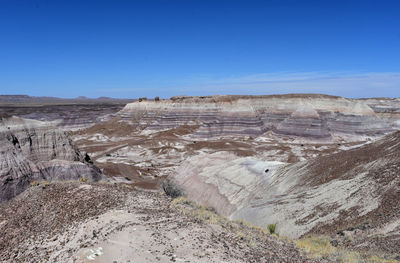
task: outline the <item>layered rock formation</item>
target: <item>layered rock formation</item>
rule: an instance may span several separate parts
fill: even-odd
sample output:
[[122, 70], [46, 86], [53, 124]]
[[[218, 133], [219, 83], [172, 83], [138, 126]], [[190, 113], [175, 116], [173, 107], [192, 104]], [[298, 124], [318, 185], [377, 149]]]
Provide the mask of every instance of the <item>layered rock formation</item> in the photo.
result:
[[316, 139], [331, 139], [336, 136], [346, 135], [355, 136], [366, 135], [373, 136], [394, 131], [400, 128], [400, 100], [396, 99], [364, 100], [349, 99], [324, 95], [308, 95], [297, 94], [293, 95], [247, 96], [174, 97], [168, 100], [154, 101], [145, 101], [130, 103], [119, 113], [123, 120], [129, 123], [138, 125], [146, 130], [155, 131], [174, 128], [184, 125], [200, 125], [193, 135], [194, 138], [209, 138], [225, 136], [259, 136], [269, 131], [281, 136], [293, 136]]
[[6, 201], [22, 192], [34, 180], [45, 180], [49, 181], [58, 180], [75, 180], [83, 177], [93, 180], [99, 180], [101, 177], [101, 171], [91, 163], [89, 156], [80, 152], [64, 132], [46, 123], [38, 121], [23, 119], [16, 117], [1, 118], [0, 128], [0, 202]]
[[[400, 246], [399, 240], [395, 238], [400, 232], [400, 203], [398, 196], [400, 192], [400, 131], [369, 144], [342, 152], [292, 164], [264, 161], [250, 157], [240, 158], [230, 153], [223, 152], [198, 155], [189, 159], [180, 166], [173, 178], [174, 182], [185, 191], [189, 198], [214, 207], [222, 214], [235, 219], [243, 219], [264, 227], [277, 222], [280, 234], [296, 238], [308, 233], [335, 233], [353, 226], [352, 230], [359, 228], [365, 230], [363, 238], [369, 238], [378, 232], [384, 234], [380, 244], [392, 244], [388, 246], [384, 245], [379, 249], [386, 249]], [[390, 242], [383, 241], [391, 238]]]
[[12, 116], [49, 122], [66, 131], [83, 129], [108, 120], [114, 116], [113, 114], [120, 110], [128, 103], [134, 101], [129, 99], [117, 99], [102, 97], [96, 99], [92, 99], [84, 97], [79, 97], [74, 99], [70, 99], [50, 97], [34, 97], [26, 95], [0, 95], [0, 112], [4, 112]]
[[99, 123], [101, 123], [110, 119], [120, 110], [125, 106], [125, 103], [100, 103], [86, 104], [81, 102], [76, 104], [63, 104], [59, 105], [55, 104], [35, 105], [4, 105], [0, 104], [0, 111], [5, 112], [10, 115], [23, 118], [49, 122], [53, 125], [58, 127], [66, 131], [77, 130], [87, 128]]

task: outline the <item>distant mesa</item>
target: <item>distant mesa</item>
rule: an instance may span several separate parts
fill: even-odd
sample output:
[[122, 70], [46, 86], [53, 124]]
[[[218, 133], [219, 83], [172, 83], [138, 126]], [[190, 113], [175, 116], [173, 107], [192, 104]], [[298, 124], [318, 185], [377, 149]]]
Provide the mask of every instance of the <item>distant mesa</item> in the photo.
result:
[[80, 96], [75, 98], [78, 100], [87, 100], [90, 99], [85, 96]]
[[336, 136], [347, 135], [358, 137], [368, 134], [378, 136], [400, 129], [400, 99], [351, 99], [319, 94], [288, 94], [282, 95], [248, 96], [242, 95], [196, 96], [175, 96], [165, 100], [157, 101], [150, 100], [146, 103], [138, 103], [147, 99], [141, 97], [138, 102], [129, 103], [117, 114], [124, 120], [130, 122], [134, 119], [139, 120], [139, 126], [150, 131], [157, 131], [174, 128], [187, 124], [198, 126], [191, 136], [198, 138], [214, 138], [228, 136], [249, 136], [256, 137], [268, 132], [272, 132], [279, 136], [292, 136], [323, 140], [329, 140]]
[[54, 97], [40, 96], [40, 97], [25, 95], [0, 95], [0, 104], [23, 104], [42, 103], [46, 104], [59, 103], [84, 103], [89, 102], [93, 103], [100, 102], [131, 102], [135, 99], [121, 99], [106, 97], [93, 98], [89, 98], [85, 96], [81, 96], [74, 98], [62, 98]]

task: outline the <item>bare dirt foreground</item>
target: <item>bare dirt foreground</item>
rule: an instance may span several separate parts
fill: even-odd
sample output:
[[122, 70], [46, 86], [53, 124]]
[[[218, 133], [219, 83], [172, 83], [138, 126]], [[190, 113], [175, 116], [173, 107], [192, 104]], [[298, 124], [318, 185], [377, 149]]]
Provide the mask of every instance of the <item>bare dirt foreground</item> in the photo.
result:
[[0, 262], [152, 262], [319, 262], [319, 261], [307, 259], [292, 242], [266, 233], [265, 230], [247, 225], [241, 222], [232, 222], [215, 214], [212, 209], [196, 206], [184, 199], [172, 200], [159, 192], [139, 191], [130, 186], [120, 184], [71, 182], [62, 183], [43, 183], [29, 188], [20, 195], [0, 207]]

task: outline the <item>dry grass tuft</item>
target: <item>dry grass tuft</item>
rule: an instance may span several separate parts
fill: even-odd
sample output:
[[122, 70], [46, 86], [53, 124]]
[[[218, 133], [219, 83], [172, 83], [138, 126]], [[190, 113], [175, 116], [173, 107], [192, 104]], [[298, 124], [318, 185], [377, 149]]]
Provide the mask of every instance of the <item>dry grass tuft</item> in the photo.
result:
[[369, 253], [361, 253], [338, 248], [331, 245], [329, 237], [319, 236], [315, 236], [296, 240], [295, 242], [298, 248], [302, 249], [309, 256], [314, 258], [331, 260], [335, 262], [358, 263], [400, 263], [396, 259], [384, 258], [375, 254]]
[[85, 182], [85, 183], [89, 181], [90, 180], [86, 177], [80, 177], [79, 180], [81, 182]]
[[44, 189], [45, 188], [49, 185], [50, 185], [50, 182], [46, 181], [37, 181], [35, 180], [31, 182], [30, 185], [34, 187], [36, 186], [40, 186]]
[[185, 214], [210, 223], [215, 224], [220, 224], [224, 225], [227, 223], [228, 219], [217, 214], [214, 208], [205, 206], [203, 205], [199, 205], [183, 196], [182, 196], [175, 198], [172, 202], [173, 205], [182, 208], [179, 210]]
[[264, 240], [268, 237], [272, 236], [278, 238], [277, 235], [271, 235], [269, 230], [252, 224], [252, 223], [242, 220], [231, 220], [223, 216], [217, 214], [214, 208], [198, 204], [182, 196], [177, 198], [172, 201], [172, 205], [176, 207], [184, 214], [190, 217], [195, 218], [202, 221], [206, 223], [218, 225], [226, 229], [229, 229], [230, 232], [235, 234], [238, 239], [246, 241], [246, 242], [250, 247], [256, 244], [260, 240]]
[[33, 186], [37, 186], [41, 183], [40, 182], [35, 180], [29, 183], [31, 184], [29, 185]]
[[40, 184], [42, 188], [46, 188], [49, 184], [50, 186], [50, 182], [46, 181], [41, 181], [41, 182]]

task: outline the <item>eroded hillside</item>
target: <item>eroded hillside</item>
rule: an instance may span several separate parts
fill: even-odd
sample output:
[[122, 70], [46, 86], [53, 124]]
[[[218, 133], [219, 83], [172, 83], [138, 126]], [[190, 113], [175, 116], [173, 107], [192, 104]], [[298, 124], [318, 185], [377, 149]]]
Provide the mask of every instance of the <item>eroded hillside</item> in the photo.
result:
[[99, 169], [93, 165], [88, 155], [81, 153], [68, 136], [62, 131], [46, 123], [38, 121], [24, 119], [16, 117], [9, 117], [0, 119], [0, 203], [8, 200], [25, 190], [32, 181], [75, 180], [82, 178], [86, 178], [92, 180], [98, 180], [103, 177]]
[[125, 177], [133, 183], [141, 187], [157, 189], [162, 178], [169, 176], [182, 161], [199, 154], [223, 151], [230, 152], [239, 157], [250, 156], [267, 161], [277, 161], [291, 163], [302, 161], [352, 148], [372, 141], [399, 128], [400, 112], [400, 102], [394, 99], [381, 99], [355, 100], [323, 95], [294, 95], [275, 96], [221, 96], [199, 97], [175, 97], [168, 100], [135, 102], [129, 104], [112, 119], [89, 128], [75, 132], [72, 136], [79, 147], [88, 152], [98, 166], [104, 169], [105, 174], [112, 176]]
[[[0, 243], [2, 259], [12, 262], [30, 262], [30, 258], [61, 262], [111, 262], [115, 259], [138, 262], [169, 261], [210, 262], [311, 262], [304, 253], [315, 240], [314, 248], [325, 244], [333, 254], [328, 257], [318, 252], [316, 257], [325, 262], [345, 260], [339, 250], [348, 249], [373, 253], [356, 257], [367, 262], [378, 252], [390, 263], [400, 254], [399, 151], [400, 104], [398, 99], [373, 99], [357, 100], [321, 95], [294, 94], [278, 96], [234, 96], [174, 97], [168, 100], [142, 100], [126, 105], [121, 111], [96, 117], [93, 112], [85, 116], [84, 108], [71, 118], [77, 119], [69, 124], [67, 113], [57, 113], [57, 125], [68, 131], [68, 135], [46, 123], [12, 117], [2, 118], [3, 147], [2, 173], [4, 201], [20, 193], [16, 198], [3, 204], [0, 216], [0, 229], [4, 235]], [[288, 239], [277, 239], [265, 233], [269, 225], [275, 225], [280, 235], [292, 238], [303, 238], [312, 235], [328, 235], [323, 239], [302, 239], [295, 244]], [[171, 200], [159, 191], [171, 184], [194, 202], [186, 199]], [[76, 183], [79, 178], [96, 180], [106, 178], [101, 184]], [[33, 180], [54, 182], [35, 183], [28, 187]], [[55, 183], [60, 180], [76, 180], [68, 183]], [[85, 120], [83, 125], [77, 125], [80, 119]], [[244, 220], [233, 222], [227, 219]]]
[[265, 227], [269, 224], [276, 223], [281, 227], [281, 234], [296, 238], [312, 233], [342, 235], [345, 230], [356, 239], [358, 248], [371, 249], [369, 241], [379, 233], [383, 235], [372, 246], [381, 250], [398, 253], [400, 228], [400, 202], [398, 197], [400, 192], [400, 167], [399, 163], [400, 151], [400, 132], [396, 132], [368, 145], [316, 158], [311, 160], [290, 164], [279, 162], [270, 162], [250, 157], [239, 158], [229, 153], [223, 152], [195, 156], [184, 162], [172, 177], [191, 199], [214, 207], [221, 213], [234, 219], [243, 219]]
[[224, 220], [210, 221], [210, 216], [219, 217], [209, 210], [198, 210], [198, 216], [190, 212], [191, 208], [184, 204], [174, 203], [164, 194], [133, 190], [133, 188], [114, 184], [54, 183], [49, 185], [32, 187], [11, 201], [1, 206], [0, 215], [0, 258], [2, 262], [152, 262], [298, 262], [320, 262], [307, 258], [293, 243], [265, 233], [259, 229]]
[[[75, 142], [91, 154], [96, 164], [109, 176], [116, 177], [115, 181], [122, 181], [143, 188], [158, 189], [165, 178], [174, 179], [189, 198], [213, 207], [221, 214], [234, 219], [243, 219], [264, 227], [272, 223], [280, 225], [282, 235], [296, 238], [312, 234], [329, 234], [336, 244], [363, 250], [373, 250], [391, 253], [398, 253], [399, 218], [398, 207], [399, 180], [397, 166], [399, 133], [383, 137], [394, 132], [399, 128], [399, 101], [395, 99], [375, 99], [357, 100], [321, 95], [285, 95], [281, 96], [236, 96], [176, 97], [169, 100], [136, 102], [129, 104], [110, 121], [73, 134]], [[347, 236], [351, 236], [354, 242], [347, 242]]]

